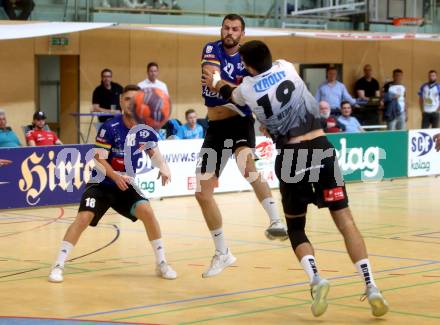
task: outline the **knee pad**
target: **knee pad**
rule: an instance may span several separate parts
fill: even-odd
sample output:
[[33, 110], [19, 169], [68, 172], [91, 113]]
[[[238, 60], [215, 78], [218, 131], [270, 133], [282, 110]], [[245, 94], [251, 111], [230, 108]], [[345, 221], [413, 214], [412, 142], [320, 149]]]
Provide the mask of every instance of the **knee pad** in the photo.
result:
[[288, 233], [292, 248], [295, 251], [297, 247], [303, 243], [308, 242], [309, 242], [305, 232], [305, 228], [306, 220], [305, 216], [301, 216], [303, 217], [287, 218], [286, 219], [288, 229]]

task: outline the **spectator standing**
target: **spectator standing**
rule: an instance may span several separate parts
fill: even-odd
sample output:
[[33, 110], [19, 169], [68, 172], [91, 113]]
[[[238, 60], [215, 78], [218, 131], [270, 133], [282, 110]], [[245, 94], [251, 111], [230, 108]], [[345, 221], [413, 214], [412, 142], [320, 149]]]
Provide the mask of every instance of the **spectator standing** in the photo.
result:
[[4, 110], [0, 109], [0, 148], [7, 147], [20, 147], [21, 145], [20, 141], [15, 133], [11, 128], [7, 126], [7, 122], [6, 115]]
[[431, 69], [428, 76], [428, 82], [422, 85], [418, 94], [420, 107], [422, 114], [422, 128], [429, 128], [430, 126], [433, 128], [438, 128], [439, 122], [440, 100], [440, 85], [437, 81], [437, 72]]
[[[3, 6], [6, 13], [10, 20], [28, 20], [29, 17], [31, 13], [34, 8], [35, 4], [32, 0], [3, 0]], [[21, 12], [17, 16], [17, 10]]]
[[393, 72], [393, 81], [386, 83], [383, 88], [383, 99], [385, 111], [384, 112], [384, 118], [387, 122], [388, 130], [402, 130], [406, 129], [407, 114], [406, 103], [405, 104], [406, 88], [402, 83], [403, 79], [403, 71], [400, 69], [394, 69]]
[[159, 73], [159, 68], [158, 64], [154, 62], [150, 62], [147, 66], [147, 78], [144, 80], [138, 83], [138, 85], [143, 91], [143, 89], [151, 87], [158, 88], [168, 95], [168, 89], [166, 84], [158, 79]]
[[325, 101], [330, 104], [331, 110], [331, 114], [336, 115], [340, 115], [340, 106], [342, 101], [348, 101], [353, 105], [357, 104], [355, 100], [348, 92], [344, 84], [337, 80], [337, 71], [335, 67], [329, 67], [327, 70], [327, 80], [319, 86], [315, 96], [315, 98], [318, 102]]
[[[121, 109], [120, 104], [120, 97], [123, 89], [121, 85], [112, 81], [112, 71], [107, 68], [101, 71], [101, 84], [95, 88], [92, 98], [92, 108], [93, 112], [98, 112], [111, 114], [115, 114], [120, 113]], [[96, 127], [97, 131], [105, 121], [111, 118], [111, 116], [104, 117], [104, 116], [98, 117], [99, 123], [97, 123]]]
[[321, 126], [325, 133], [336, 133], [345, 131], [345, 126], [338, 121], [336, 117], [331, 115], [331, 111], [330, 107], [328, 103], [322, 100], [319, 104], [321, 120]]
[[53, 131], [45, 130], [46, 119], [46, 115], [41, 111], [36, 111], [33, 116], [33, 126], [35, 127], [26, 134], [26, 138], [28, 146], [40, 146], [59, 145], [64, 144], [59, 140], [57, 136]]
[[180, 126], [179, 130], [175, 136], [181, 139], [200, 139], [204, 137], [204, 134], [203, 127], [197, 123], [197, 115], [194, 109], [190, 109], [185, 112], [185, 116], [187, 123], [181, 126]]
[[358, 98], [367, 101], [373, 97], [380, 97], [380, 88], [379, 83], [376, 79], [372, 77], [373, 70], [371, 64], [366, 64], [363, 69], [364, 73], [363, 77], [356, 81], [355, 86], [355, 91]]
[[351, 116], [352, 111], [352, 107], [349, 101], [343, 101], [341, 104], [341, 116], [338, 117], [338, 121], [345, 126], [345, 132], [350, 133], [362, 132], [364, 131], [361, 125], [357, 119], [355, 117]]

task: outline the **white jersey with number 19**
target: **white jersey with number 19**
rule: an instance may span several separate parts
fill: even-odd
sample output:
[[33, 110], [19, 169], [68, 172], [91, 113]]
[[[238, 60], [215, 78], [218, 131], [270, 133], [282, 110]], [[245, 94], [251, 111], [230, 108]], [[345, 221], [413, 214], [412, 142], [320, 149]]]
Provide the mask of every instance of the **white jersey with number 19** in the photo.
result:
[[321, 128], [320, 121], [319, 107], [317, 102], [308, 90], [305, 84], [297, 72], [293, 64], [284, 60], [277, 60], [273, 64], [271, 69], [261, 74], [251, 77], [244, 77], [242, 84], [233, 91], [232, 100], [239, 105], [248, 105], [256, 115], [257, 119], [266, 127], [271, 135], [276, 139], [280, 137], [295, 137], [309, 132]]

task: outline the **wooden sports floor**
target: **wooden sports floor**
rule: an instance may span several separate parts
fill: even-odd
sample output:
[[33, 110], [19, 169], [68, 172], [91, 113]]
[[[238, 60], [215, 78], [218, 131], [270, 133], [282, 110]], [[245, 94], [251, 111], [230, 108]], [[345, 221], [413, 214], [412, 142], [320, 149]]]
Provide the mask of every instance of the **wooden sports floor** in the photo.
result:
[[[322, 275], [331, 280], [332, 286], [329, 295], [330, 304], [326, 314], [317, 320], [311, 315], [309, 287], [305, 275], [291, 250], [289, 242], [273, 242], [266, 240], [263, 234], [267, 220], [253, 193], [248, 192], [218, 195], [217, 200], [224, 214], [224, 226], [228, 242], [238, 260], [235, 266], [212, 278], [202, 280], [201, 273], [207, 267], [213, 252], [213, 244], [194, 197], [166, 199], [152, 202], [161, 224], [169, 261], [180, 275], [174, 282], [157, 278], [154, 274], [154, 258], [142, 226], [139, 222], [133, 223], [111, 212], [96, 229], [87, 229], [71, 256], [73, 260], [66, 265], [65, 282], [61, 284], [47, 283], [47, 276], [65, 230], [76, 214], [76, 206], [0, 211], [0, 316], [0, 324], [76, 324], [100, 322], [112, 322], [161, 324], [440, 324], [440, 177], [367, 183], [348, 184], [350, 200], [357, 224], [365, 236], [377, 282], [391, 306], [391, 312], [380, 320], [371, 316], [368, 302], [360, 302], [363, 286], [345, 251], [343, 242], [326, 210], [310, 209], [307, 226], [309, 237], [315, 245], [318, 265]], [[274, 195], [279, 198], [277, 190]]]

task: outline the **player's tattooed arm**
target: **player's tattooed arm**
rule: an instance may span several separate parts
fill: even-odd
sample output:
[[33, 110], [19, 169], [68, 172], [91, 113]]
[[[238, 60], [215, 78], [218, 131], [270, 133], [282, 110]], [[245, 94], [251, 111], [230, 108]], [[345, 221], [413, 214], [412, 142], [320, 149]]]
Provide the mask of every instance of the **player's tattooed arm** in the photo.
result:
[[158, 168], [159, 170], [158, 179], [161, 178], [163, 187], [171, 181], [171, 173], [168, 165], [166, 161], [163, 157], [158, 147], [156, 147], [151, 149], [147, 150], [147, 152], [152, 162], [153, 166]]

